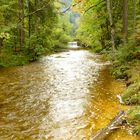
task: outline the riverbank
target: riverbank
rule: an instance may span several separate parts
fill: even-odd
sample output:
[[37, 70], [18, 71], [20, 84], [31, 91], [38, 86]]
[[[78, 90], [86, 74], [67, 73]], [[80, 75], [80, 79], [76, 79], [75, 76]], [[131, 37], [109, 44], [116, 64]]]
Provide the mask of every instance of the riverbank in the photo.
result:
[[140, 61], [136, 61], [133, 65], [130, 65], [128, 71], [127, 69], [126, 73], [128, 77], [127, 81], [128, 85], [127, 90], [123, 93], [122, 98], [124, 102], [124, 104], [131, 106], [131, 108], [129, 112], [128, 113], [128, 121], [131, 126], [132, 128], [133, 126], [133, 133], [140, 136], [140, 70], [139, 72], [140, 68]]
[[17, 51], [14, 50], [9, 48], [10, 49], [6, 48], [5, 48], [0, 51], [0, 67], [5, 67], [18, 66], [22, 66], [26, 64], [30, 64], [29, 63], [37, 60], [44, 55], [49, 55], [54, 53], [63, 52], [63, 51], [68, 49], [66, 44], [64, 45], [65, 44], [61, 45], [64, 47], [54, 47], [46, 48], [42, 47], [38, 48], [34, 48], [30, 49], [31, 48], [25, 48], [21, 50]]
[[121, 79], [125, 79], [127, 88], [126, 89], [122, 94], [122, 100], [124, 105], [129, 105], [131, 109], [129, 111], [127, 115], [128, 117], [128, 123], [131, 128], [132, 128], [133, 132], [133, 134], [140, 136], [140, 70], [140, 59], [139, 61], [140, 56], [140, 52], [138, 47], [125, 47], [116, 51], [115, 54], [111, 53], [112, 54], [107, 55], [109, 60], [111, 60], [113, 64], [113, 66], [111, 70], [111, 74], [116, 78]]

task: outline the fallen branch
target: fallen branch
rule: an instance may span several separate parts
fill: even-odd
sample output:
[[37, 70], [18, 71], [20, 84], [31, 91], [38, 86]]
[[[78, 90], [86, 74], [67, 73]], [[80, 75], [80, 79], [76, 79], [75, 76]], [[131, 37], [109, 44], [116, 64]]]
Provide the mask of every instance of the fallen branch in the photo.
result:
[[124, 121], [125, 113], [124, 111], [120, 111], [116, 116], [114, 119], [112, 119], [110, 123], [104, 128], [98, 131], [91, 139], [92, 140], [101, 140], [107, 136], [112, 130], [119, 128], [120, 124], [121, 126], [123, 121]]

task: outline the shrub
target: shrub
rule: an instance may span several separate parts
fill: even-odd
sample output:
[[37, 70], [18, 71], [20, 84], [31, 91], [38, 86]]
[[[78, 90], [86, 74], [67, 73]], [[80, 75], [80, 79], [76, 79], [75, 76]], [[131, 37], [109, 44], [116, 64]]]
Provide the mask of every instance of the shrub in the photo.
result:
[[125, 103], [126, 104], [133, 104], [138, 103], [140, 99], [139, 98], [140, 94], [139, 96], [140, 87], [140, 83], [133, 83], [135, 84], [131, 84], [124, 93], [122, 97], [122, 99]]
[[139, 106], [132, 108], [128, 113], [128, 121], [132, 126], [133, 124], [134, 128], [133, 132], [138, 135], [140, 135], [140, 106]]

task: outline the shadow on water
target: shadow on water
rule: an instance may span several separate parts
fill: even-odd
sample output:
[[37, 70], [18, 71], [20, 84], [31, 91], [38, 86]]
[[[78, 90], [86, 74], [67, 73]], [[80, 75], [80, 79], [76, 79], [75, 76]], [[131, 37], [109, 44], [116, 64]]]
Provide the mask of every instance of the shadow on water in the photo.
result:
[[[83, 139], [87, 140], [98, 130], [106, 125], [115, 115], [121, 108], [117, 100], [116, 95], [121, 93], [124, 88], [124, 84], [120, 81], [115, 80], [108, 74], [108, 63], [101, 61], [100, 56], [89, 52], [85, 50], [75, 50], [51, 55], [43, 58], [39, 61], [25, 66], [2, 69], [0, 71], [0, 140], [46, 140], [63, 140], [78, 140]], [[129, 140], [136, 140], [137, 138], [131, 136], [123, 129], [112, 134], [107, 140], [120, 140], [120, 137]]]

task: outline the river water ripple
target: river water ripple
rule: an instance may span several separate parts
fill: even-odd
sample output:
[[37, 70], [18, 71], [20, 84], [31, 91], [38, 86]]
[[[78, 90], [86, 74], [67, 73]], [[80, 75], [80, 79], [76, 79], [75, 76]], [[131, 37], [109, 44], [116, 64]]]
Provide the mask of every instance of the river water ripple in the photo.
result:
[[[121, 108], [117, 101], [116, 95], [121, 93], [123, 91], [124, 87], [123, 83], [112, 78], [108, 73], [108, 69], [109, 63], [101, 61], [101, 57], [97, 55], [85, 50], [70, 51], [59, 53], [44, 57], [37, 62], [24, 66], [0, 69], [0, 140], [85, 140], [89, 140], [92, 135], [99, 129], [105, 126], [115, 115]], [[107, 140], [136, 140], [136, 138], [129, 135], [126, 131], [122, 129], [110, 136]]]

